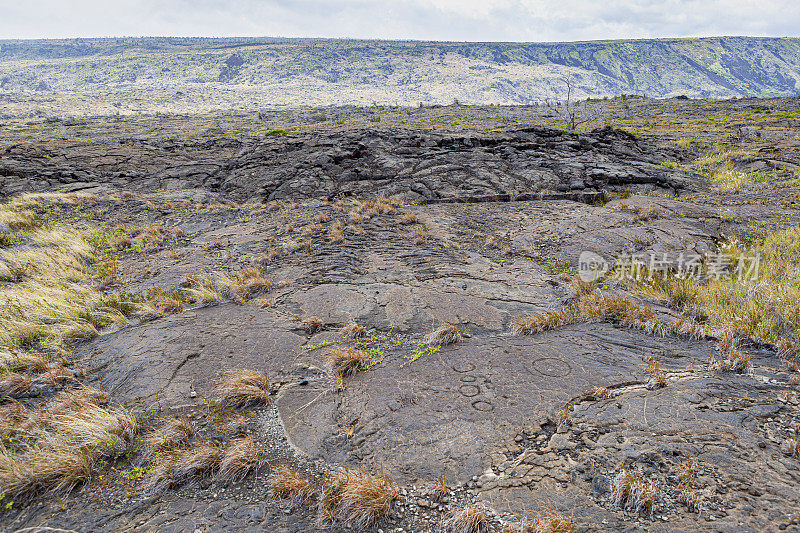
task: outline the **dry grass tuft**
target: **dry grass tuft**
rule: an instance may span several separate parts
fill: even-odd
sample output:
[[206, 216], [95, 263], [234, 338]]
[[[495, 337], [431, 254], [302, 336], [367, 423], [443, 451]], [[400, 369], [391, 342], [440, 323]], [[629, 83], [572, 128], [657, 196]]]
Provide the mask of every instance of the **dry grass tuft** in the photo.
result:
[[704, 499], [702, 495], [695, 491], [692, 487], [684, 485], [680, 487], [677, 497], [678, 501], [685, 504], [689, 512], [699, 513], [702, 508], [702, 503]]
[[[354, 222], [360, 222], [382, 214], [396, 213], [396, 206], [397, 202], [392, 199], [384, 198], [379, 198], [373, 199], [356, 199], [349, 201], [352, 207], [348, 214], [348, 218]], [[337, 202], [336, 207], [341, 209], [345, 205]]]
[[373, 359], [367, 350], [348, 347], [341, 349], [337, 348], [330, 351], [328, 359], [333, 371], [334, 375], [344, 378], [368, 369], [373, 363]]
[[183, 484], [193, 479], [202, 479], [211, 476], [219, 468], [223, 455], [222, 449], [217, 445], [205, 442], [199, 442], [186, 449], [174, 451], [170, 454], [166, 455], [154, 466], [147, 481], [149, 492], [154, 493]]
[[302, 322], [303, 328], [307, 333], [312, 334], [317, 332], [323, 328], [324, 324], [318, 317], [312, 315], [304, 318]]
[[[769, 235], [759, 242], [747, 248], [732, 240], [721, 251], [730, 259], [732, 271], [739, 267], [738, 258], [760, 256], [757, 272], [753, 271], [743, 280], [736, 276], [711, 277], [706, 280], [681, 279], [671, 276], [656, 282], [644, 280], [631, 283], [633, 289], [645, 295], [665, 300], [675, 307], [704, 317], [719, 329], [743, 338], [749, 337], [759, 342], [777, 345], [785, 357], [792, 357], [796, 351], [793, 347], [800, 346], [800, 281], [797, 274], [800, 269], [800, 227], [795, 226]], [[748, 261], [743, 267], [745, 275], [754, 263]], [[739, 357], [733, 357], [739, 360], [740, 369], [744, 361]]]
[[0, 400], [4, 399], [7, 397], [17, 397], [25, 394], [32, 388], [32, 380], [31, 375], [14, 372], [9, 372], [0, 376]]
[[573, 518], [557, 511], [551, 508], [547, 508], [539, 512], [531, 518], [529, 522], [523, 530], [530, 533], [571, 533], [575, 531], [575, 526]]
[[792, 457], [796, 457], [800, 456], [800, 422], [795, 422], [791, 430], [791, 434], [786, 438], [784, 440], [781, 445], [781, 450], [784, 454]]
[[570, 280], [571, 285], [575, 290], [578, 296], [583, 296], [588, 295], [594, 292], [597, 287], [596, 281], [588, 282], [576, 277]]
[[242, 303], [256, 296], [265, 294], [271, 290], [272, 286], [272, 281], [263, 275], [260, 270], [252, 267], [242, 269], [240, 272], [223, 277], [221, 281], [222, 285], [227, 288], [233, 298], [238, 302]]
[[209, 304], [223, 302], [222, 288], [211, 277], [205, 276], [190, 276], [181, 284], [184, 288], [185, 298], [188, 302], [199, 304]]
[[258, 403], [268, 403], [269, 397], [270, 380], [266, 373], [247, 369], [228, 371], [217, 387], [217, 394], [221, 397], [220, 406], [232, 408], [239, 408]]
[[40, 226], [41, 222], [33, 211], [6, 205], [0, 211], [0, 232], [5, 233], [31, 229]]
[[151, 287], [145, 292], [145, 297], [148, 305], [140, 312], [145, 315], [164, 316], [182, 312], [184, 309], [184, 302], [181, 296], [171, 291], [167, 291], [160, 287]]
[[649, 374], [650, 378], [647, 385], [647, 389], [656, 389], [665, 387], [667, 382], [665, 372], [661, 369], [660, 362], [655, 359], [649, 354], [643, 358], [647, 366], [646, 366], [645, 371]]
[[616, 322], [631, 328], [641, 329], [651, 332], [661, 332], [660, 325], [655, 319], [652, 311], [629, 299], [620, 296], [604, 295], [594, 292], [582, 295], [574, 302], [557, 311], [551, 311], [536, 315], [531, 315], [516, 318], [512, 323], [515, 333], [523, 335], [534, 334], [577, 322], [589, 322], [605, 320]]
[[421, 245], [426, 244], [428, 240], [428, 236], [426, 232], [423, 228], [415, 227], [412, 231], [411, 235], [415, 245]]
[[167, 237], [163, 227], [156, 225], [150, 225], [143, 229], [138, 231], [134, 239], [132, 239], [133, 248], [139, 252], [146, 253], [157, 251], [163, 244]]
[[391, 504], [399, 495], [399, 487], [391, 479], [384, 475], [374, 475], [362, 470], [351, 470], [345, 469], [333, 477], [323, 485], [319, 510], [319, 519], [320, 525], [324, 525], [336, 523], [349, 524], [356, 530], [363, 530], [375, 525], [378, 521], [389, 513]]
[[443, 497], [447, 495], [449, 491], [444, 474], [437, 480], [429, 482], [423, 485], [422, 489], [424, 494], [429, 497], [434, 501], [440, 501]]
[[337, 243], [342, 243], [345, 239], [344, 234], [342, 229], [338, 229], [334, 227], [334, 228], [330, 230], [329, 235], [329, 242], [336, 244]]
[[351, 322], [342, 327], [339, 333], [342, 337], [353, 339], [361, 338], [366, 335], [366, 328], [363, 326], [355, 322]]
[[748, 372], [752, 369], [751, 360], [751, 356], [734, 347], [733, 348], [721, 350], [718, 354], [710, 354], [709, 369], [722, 372], [733, 372], [739, 374], [743, 374]]
[[36, 246], [23, 250], [0, 250], [0, 278], [12, 283], [0, 287], [0, 348], [12, 348], [26, 346], [41, 342], [53, 348], [65, 348], [70, 343], [95, 336], [98, 327], [114, 322], [125, 322], [125, 314], [135, 311], [135, 303], [118, 295], [101, 292], [91, 287], [89, 266], [96, 254], [86, 234], [54, 226], [38, 228], [31, 236]]
[[404, 212], [400, 219], [400, 223], [406, 225], [410, 225], [417, 224], [421, 223], [420, 217], [417, 214], [409, 212]]
[[631, 327], [643, 328], [645, 323], [653, 319], [654, 315], [653, 311], [642, 306], [638, 303], [624, 297], [592, 293], [579, 298], [577, 302], [577, 310], [580, 316], [590, 320], [610, 320]]
[[259, 465], [264, 451], [258, 446], [253, 438], [248, 436], [232, 441], [225, 450], [221, 460], [218, 475], [220, 479], [237, 481], [243, 479], [251, 471]]
[[663, 495], [661, 487], [652, 482], [643, 480], [640, 475], [633, 471], [625, 469], [623, 469], [611, 480], [611, 497], [614, 505], [621, 509], [626, 510], [637, 514], [645, 510], [649, 515], [653, 512]]
[[450, 323], [444, 323], [437, 329], [428, 334], [424, 340], [425, 343], [433, 345], [443, 345], [452, 344], [463, 340], [465, 336], [463, 331], [456, 326]]
[[[108, 409], [97, 404], [98, 396], [93, 389], [86, 388], [71, 392], [64, 392], [34, 412], [17, 410], [15, 421], [8, 424], [11, 432], [17, 435], [17, 439], [6, 440], [9, 444], [0, 449], [0, 485], [8, 496], [14, 498], [24, 498], [45, 491], [69, 490], [90, 477], [103, 459], [113, 458], [130, 450], [137, 430], [137, 421], [132, 412], [119, 408]], [[10, 433], [4, 433], [4, 440]]]
[[162, 452], [180, 447], [186, 446], [195, 434], [195, 428], [193, 423], [188, 417], [176, 417], [167, 421], [149, 435], [144, 441], [145, 447], [144, 456], [148, 458]]
[[275, 499], [290, 500], [295, 503], [300, 503], [309, 499], [312, 494], [312, 486], [310, 481], [306, 478], [302, 476], [295, 470], [287, 466], [279, 466], [275, 470], [270, 482], [270, 493]]
[[573, 323], [580, 319], [575, 309], [571, 307], [565, 307], [558, 311], [550, 311], [535, 315], [530, 315], [523, 317], [518, 317], [512, 322], [512, 326], [516, 334], [521, 335], [532, 335]]
[[444, 530], [450, 533], [482, 533], [489, 530], [489, 522], [486, 508], [471, 507], [465, 507], [459, 510], [453, 510], [446, 518], [443, 523]]
[[614, 392], [610, 389], [606, 387], [597, 386], [592, 389], [588, 394], [591, 399], [598, 400], [608, 399], [614, 397]]

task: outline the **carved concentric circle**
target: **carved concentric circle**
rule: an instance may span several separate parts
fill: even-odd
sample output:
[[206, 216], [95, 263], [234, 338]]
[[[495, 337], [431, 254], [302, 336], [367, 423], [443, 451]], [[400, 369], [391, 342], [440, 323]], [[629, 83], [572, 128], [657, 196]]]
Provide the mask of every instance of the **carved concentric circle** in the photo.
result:
[[561, 359], [549, 357], [543, 357], [533, 361], [530, 366], [530, 370], [535, 374], [547, 377], [562, 377], [569, 376], [572, 372], [570, 365], [565, 361]]
[[469, 362], [460, 362], [453, 365], [452, 367], [455, 372], [462, 373], [466, 373], [474, 371], [477, 367], [475, 365]]
[[468, 385], [463, 385], [459, 388], [459, 392], [464, 396], [469, 397], [467, 398], [477, 396], [480, 392], [480, 387], [476, 385], [466, 384]]
[[490, 403], [486, 401], [482, 400], [477, 400], [472, 403], [472, 406], [475, 410], [483, 412], [488, 412], [493, 410], [494, 406]]

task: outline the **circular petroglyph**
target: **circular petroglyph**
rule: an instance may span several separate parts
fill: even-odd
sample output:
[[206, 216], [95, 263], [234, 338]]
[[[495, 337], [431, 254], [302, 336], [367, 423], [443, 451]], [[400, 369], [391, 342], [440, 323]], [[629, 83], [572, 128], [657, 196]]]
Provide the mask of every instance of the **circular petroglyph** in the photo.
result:
[[474, 376], [466, 375], [460, 378], [460, 381], [468, 383], [470, 383], [474, 382], [478, 379]]
[[477, 368], [474, 364], [467, 362], [460, 362], [452, 366], [454, 371], [460, 373], [465, 373], [473, 371]]
[[477, 411], [488, 412], [493, 410], [494, 406], [490, 403], [486, 401], [482, 400], [477, 400], [472, 403], [472, 407]]
[[479, 394], [480, 390], [479, 386], [475, 385], [463, 385], [459, 388], [459, 392], [463, 395], [467, 397], [473, 397]]
[[533, 361], [531, 365], [531, 369], [533, 372], [546, 377], [563, 377], [571, 374], [572, 370], [568, 363], [560, 359], [548, 357], [544, 357]]

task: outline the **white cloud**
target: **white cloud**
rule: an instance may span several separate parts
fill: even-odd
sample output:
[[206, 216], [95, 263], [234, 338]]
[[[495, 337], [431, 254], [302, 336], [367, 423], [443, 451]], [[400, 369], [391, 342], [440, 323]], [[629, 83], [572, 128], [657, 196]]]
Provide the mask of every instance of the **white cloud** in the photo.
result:
[[800, 4], [795, 0], [765, 0], [745, 2], [741, 0], [559, 0], [307, 0], [113, 0], [74, 0], [69, 2], [49, 0], [0, 0], [0, 38], [148, 35], [169, 35], [331, 37], [482, 41], [542, 41], [721, 35], [800, 36]]

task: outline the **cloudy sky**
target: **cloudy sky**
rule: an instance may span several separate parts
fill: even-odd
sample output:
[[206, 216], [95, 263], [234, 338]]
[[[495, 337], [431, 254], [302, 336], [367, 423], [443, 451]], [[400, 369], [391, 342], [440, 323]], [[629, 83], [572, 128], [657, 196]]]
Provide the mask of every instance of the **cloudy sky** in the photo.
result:
[[764, 36], [800, 36], [800, 1], [796, 0], [225, 0], [0, 0], [0, 38], [88, 37], [93, 36], [259, 36], [363, 38], [477, 41], [552, 41], [683, 36], [739, 35]]

